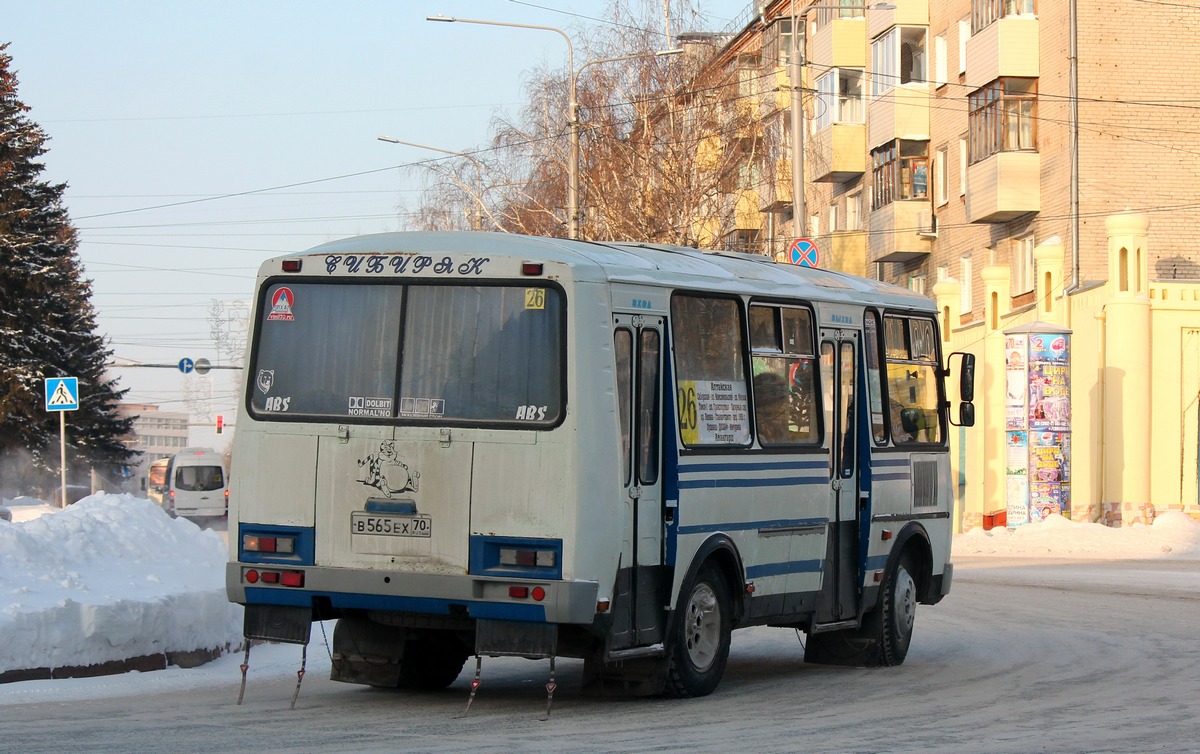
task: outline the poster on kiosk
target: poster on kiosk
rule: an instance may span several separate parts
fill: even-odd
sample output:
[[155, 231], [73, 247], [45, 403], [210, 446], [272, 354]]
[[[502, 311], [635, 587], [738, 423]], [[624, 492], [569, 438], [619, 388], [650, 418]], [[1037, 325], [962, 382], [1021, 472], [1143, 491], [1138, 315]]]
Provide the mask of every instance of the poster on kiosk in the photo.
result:
[[1009, 528], [1043, 520], [1051, 515], [1070, 513], [1071, 400], [1070, 389], [1070, 330], [1043, 323], [1032, 324], [1005, 331], [1006, 377], [1006, 515]]

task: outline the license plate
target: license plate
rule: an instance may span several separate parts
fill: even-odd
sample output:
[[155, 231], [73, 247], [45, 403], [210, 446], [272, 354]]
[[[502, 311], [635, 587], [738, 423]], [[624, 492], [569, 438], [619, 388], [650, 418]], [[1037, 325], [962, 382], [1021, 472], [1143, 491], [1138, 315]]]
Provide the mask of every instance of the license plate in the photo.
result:
[[352, 512], [351, 533], [355, 535], [365, 535], [431, 538], [431, 518], [426, 515], [382, 515]]

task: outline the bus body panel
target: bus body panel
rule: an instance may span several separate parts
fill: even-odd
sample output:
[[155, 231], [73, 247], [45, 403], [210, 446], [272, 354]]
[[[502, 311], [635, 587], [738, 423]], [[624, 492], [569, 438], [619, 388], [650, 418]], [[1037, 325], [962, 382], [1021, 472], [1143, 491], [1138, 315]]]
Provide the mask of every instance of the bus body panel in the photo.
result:
[[[226, 579], [230, 598], [243, 604], [309, 606], [317, 615], [364, 615], [414, 626], [423, 621], [500, 620], [578, 627], [570, 642], [547, 647], [545, 652], [616, 658], [615, 651], [668, 642], [669, 616], [700, 559], [719, 541], [739, 624], [773, 623], [815, 630], [819, 620], [853, 620], [872, 608], [895, 545], [884, 533], [915, 526], [929, 542], [930, 578], [940, 586], [948, 571], [952, 497], [946, 440], [908, 448], [870, 438], [881, 411], [864, 336], [864, 311], [916, 315], [936, 326], [933, 302], [893, 286], [824, 270], [798, 269], [754, 257], [639, 244], [587, 243], [496, 234], [403, 233], [369, 236], [329, 243], [297, 257], [303, 268], [290, 278], [279, 259], [265, 262], [260, 272], [246, 390], [246, 416], [239, 419], [233, 513], [239, 528]], [[408, 419], [388, 400], [385, 413], [318, 417], [265, 404], [253, 373], [263, 329], [273, 315], [288, 316], [266, 295], [288, 286], [315, 300], [327, 283], [350, 295], [358, 285], [403, 288], [397, 300], [409, 301], [410, 291], [525, 289], [525, 313], [540, 317], [537, 290], [553, 288], [562, 301], [562, 415], [547, 426], [536, 403], [490, 421]], [[853, 470], [837, 475], [828, 406], [819, 444], [764, 448], [755, 434], [741, 447], [687, 446], [681, 435], [672, 299], [679, 294], [734, 299], [743, 318], [758, 303], [812, 311], [811, 334], [817, 344], [828, 340], [847, 366], [845, 421], [857, 439]], [[635, 358], [643, 346], [662, 350], [631, 368], [656, 379], [653, 479], [639, 480], [636, 453], [648, 420], [621, 407], [618, 340], [633, 337]], [[301, 543], [294, 557], [248, 552], [243, 537], [283, 533]], [[302, 572], [300, 588], [249, 581], [247, 571], [274, 567]], [[407, 333], [405, 316], [398, 313], [392, 336], [411, 349], [422, 333]], [[756, 401], [748, 376], [743, 391], [752, 428]], [[496, 363], [537, 368], [501, 352]]]

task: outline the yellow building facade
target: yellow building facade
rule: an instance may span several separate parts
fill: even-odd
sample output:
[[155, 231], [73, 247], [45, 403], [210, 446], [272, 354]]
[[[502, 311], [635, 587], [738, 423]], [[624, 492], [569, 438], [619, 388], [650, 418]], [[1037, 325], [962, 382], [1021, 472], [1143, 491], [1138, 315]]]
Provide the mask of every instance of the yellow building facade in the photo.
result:
[[[951, 434], [960, 474], [958, 528], [970, 528], [1006, 505], [1005, 333], [1039, 323], [1071, 332], [1071, 517], [1123, 526], [1175, 509], [1200, 518], [1200, 413], [1200, 204], [1189, 199], [1200, 169], [1188, 83], [1200, 68], [1200, 40], [1177, 8], [1151, 3], [1100, 5], [1069, 0], [891, 0], [884, 9], [873, 3], [779, 0], [755, 4], [713, 64], [739, 67], [739, 78], [761, 118], [761, 168], [757, 172], [758, 224], [747, 213], [749, 195], [738, 196], [738, 225], [758, 228], [761, 252], [781, 260], [790, 242], [801, 235], [816, 242], [823, 266], [900, 284], [935, 298], [942, 313], [945, 348], [978, 354], [978, 426]], [[794, 201], [791, 176], [799, 174], [804, 202]], [[795, 101], [802, 101], [800, 118], [790, 116]]]

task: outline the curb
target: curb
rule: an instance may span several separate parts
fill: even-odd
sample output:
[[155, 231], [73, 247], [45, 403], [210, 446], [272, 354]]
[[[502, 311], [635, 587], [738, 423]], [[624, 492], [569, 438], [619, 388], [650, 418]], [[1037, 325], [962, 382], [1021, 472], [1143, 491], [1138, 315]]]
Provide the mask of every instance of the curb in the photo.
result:
[[84, 678], [123, 674], [131, 671], [146, 672], [166, 669], [169, 665], [187, 669], [203, 665], [216, 659], [229, 651], [238, 651], [241, 647], [235, 648], [223, 647], [219, 648], [153, 654], [89, 665], [66, 666], [51, 668], [22, 669], [0, 672], [0, 684], [36, 680], [51, 680], [73, 678]]

